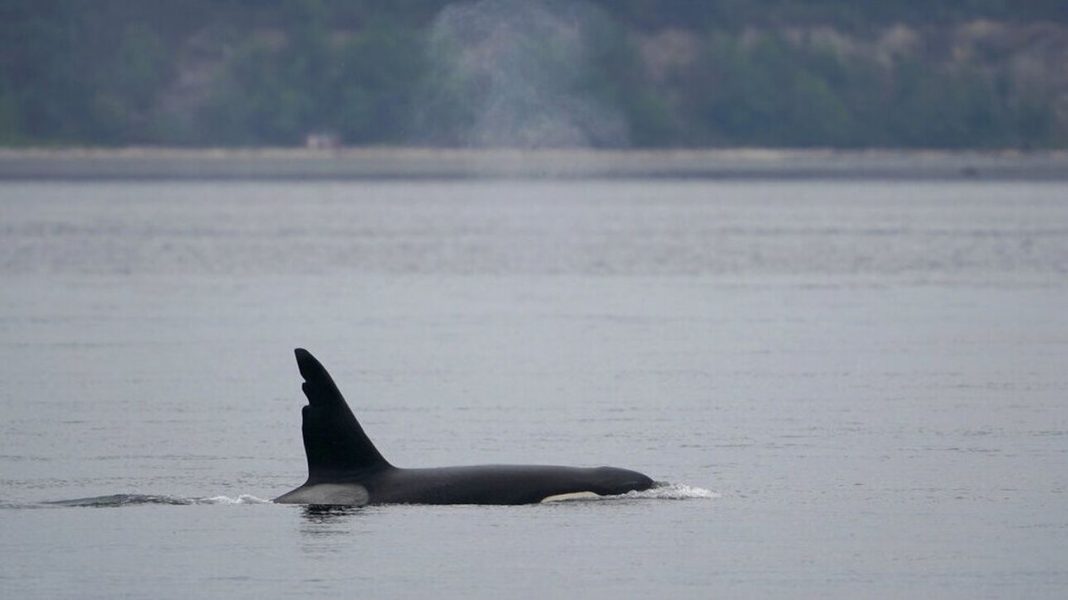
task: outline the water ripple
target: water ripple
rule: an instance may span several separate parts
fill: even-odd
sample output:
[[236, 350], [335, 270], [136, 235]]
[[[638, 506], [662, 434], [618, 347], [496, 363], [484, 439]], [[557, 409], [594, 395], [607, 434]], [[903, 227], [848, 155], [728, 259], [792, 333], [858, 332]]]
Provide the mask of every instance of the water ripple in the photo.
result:
[[189, 497], [149, 494], [116, 494], [111, 495], [30, 503], [18, 503], [0, 502], [0, 508], [36, 508], [59, 507], [107, 508], [150, 505], [170, 505], [174, 506], [191, 505], [224, 505], [247, 504], [265, 504], [271, 501], [246, 494], [235, 497], [230, 497], [222, 495], [209, 497]]

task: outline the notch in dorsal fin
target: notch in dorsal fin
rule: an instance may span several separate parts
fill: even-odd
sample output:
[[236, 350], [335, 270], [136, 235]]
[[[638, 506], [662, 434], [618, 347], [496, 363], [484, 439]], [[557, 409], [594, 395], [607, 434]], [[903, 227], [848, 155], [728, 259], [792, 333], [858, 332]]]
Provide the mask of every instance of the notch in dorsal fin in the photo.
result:
[[309, 471], [308, 483], [318, 483], [342, 479], [356, 471], [390, 466], [366, 435], [329, 374], [317, 359], [304, 349], [298, 347], [295, 352], [299, 370], [305, 381], [302, 388], [310, 403], [302, 409], [303, 421], [302, 430]]

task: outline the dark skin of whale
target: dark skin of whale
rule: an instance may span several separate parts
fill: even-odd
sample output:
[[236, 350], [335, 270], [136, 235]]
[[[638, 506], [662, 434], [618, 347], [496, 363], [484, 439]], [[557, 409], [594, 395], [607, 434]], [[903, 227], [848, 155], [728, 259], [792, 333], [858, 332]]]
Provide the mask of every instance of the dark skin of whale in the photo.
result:
[[295, 352], [300, 371], [305, 380], [302, 387], [309, 403], [302, 410], [303, 421], [302, 430], [310, 477], [305, 484], [275, 499], [277, 503], [328, 505], [405, 504], [458, 504], [513, 505], [538, 503], [550, 498], [576, 494], [614, 495], [648, 489], [654, 485], [653, 479], [639, 472], [613, 467], [580, 467], [537, 465], [486, 465], [431, 468], [398, 468], [386, 461], [367, 437], [325, 368], [306, 350], [298, 348]]

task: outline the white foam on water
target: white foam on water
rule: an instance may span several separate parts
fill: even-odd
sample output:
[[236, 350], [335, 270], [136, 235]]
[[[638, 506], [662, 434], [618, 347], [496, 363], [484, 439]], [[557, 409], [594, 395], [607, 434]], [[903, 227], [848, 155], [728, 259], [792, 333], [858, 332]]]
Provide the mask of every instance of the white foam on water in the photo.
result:
[[249, 494], [242, 494], [236, 497], [230, 497], [222, 495], [211, 497], [194, 499], [195, 503], [200, 504], [220, 504], [225, 505], [248, 504], [269, 504], [272, 500], [260, 498]]
[[712, 499], [722, 497], [719, 493], [703, 488], [682, 484], [662, 482], [649, 489], [642, 491], [633, 491], [623, 495], [623, 497], [632, 498], [662, 499], [673, 500], [708, 499]]
[[679, 500], [712, 499], [722, 497], [719, 493], [703, 488], [688, 485], [663, 482], [658, 482], [654, 487], [641, 491], [634, 491], [618, 495], [602, 496], [589, 492], [583, 492], [553, 496], [542, 500], [542, 504], [595, 502], [639, 499], [646, 500]]

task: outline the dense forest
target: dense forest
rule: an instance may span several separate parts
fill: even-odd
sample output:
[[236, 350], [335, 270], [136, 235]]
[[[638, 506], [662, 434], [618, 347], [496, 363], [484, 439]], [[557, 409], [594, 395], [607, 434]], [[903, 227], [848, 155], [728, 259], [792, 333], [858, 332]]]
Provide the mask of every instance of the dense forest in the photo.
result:
[[693, 147], [697, 146], [1031, 148], [1068, 147], [1068, 3], [1063, 0], [585, 0], [391, 0], [94, 0], [0, 0], [0, 146], [127, 145], [236, 146], [301, 144], [317, 132], [347, 145], [397, 145], [547, 147]]

